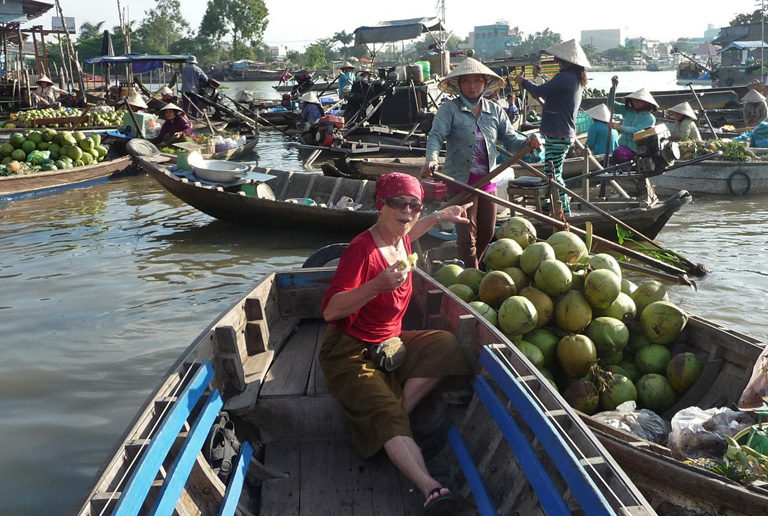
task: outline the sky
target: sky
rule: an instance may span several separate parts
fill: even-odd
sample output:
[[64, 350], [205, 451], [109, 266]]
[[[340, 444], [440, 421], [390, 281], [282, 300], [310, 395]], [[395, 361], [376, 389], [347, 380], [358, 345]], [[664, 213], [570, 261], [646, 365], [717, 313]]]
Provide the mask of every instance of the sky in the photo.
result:
[[[709, 24], [718, 27], [728, 26], [731, 19], [737, 14], [750, 13], [759, 8], [761, 0], [735, 0], [713, 3], [718, 7], [696, 8], [691, 3], [677, 0], [613, 1], [611, 10], [593, 8], [593, 4], [569, 0], [549, 0], [541, 4], [503, 0], [486, 0], [477, 4], [466, 0], [340, 0], [324, 4], [308, 1], [264, 0], [270, 16], [264, 40], [267, 45], [283, 45], [292, 50], [302, 51], [317, 39], [332, 37], [335, 32], [345, 31], [350, 34], [359, 26], [375, 24], [380, 21], [437, 16], [439, 3], [444, 5], [446, 27], [461, 38], [467, 37], [474, 26], [493, 24], [501, 20], [508, 22], [511, 27], [519, 27], [524, 36], [548, 29], [561, 35], [564, 40], [579, 39], [581, 30], [622, 29], [622, 37], [643, 37], [664, 42], [683, 37], [702, 37]], [[107, 29], [119, 24], [117, 0], [59, 0], [64, 17], [74, 17], [78, 27], [84, 22], [96, 23], [104, 21]], [[198, 29], [207, 5], [207, 0], [181, 0], [182, 15], [194, 29]], [[120, 4], [129, 19], [140, 21], [145, 17], [145, 12], [156, 6], [156, 0], [121, 0]], [[50, 18], [56, 13], [53, 9], [40, 20], [45, 28], [50, 28]]]

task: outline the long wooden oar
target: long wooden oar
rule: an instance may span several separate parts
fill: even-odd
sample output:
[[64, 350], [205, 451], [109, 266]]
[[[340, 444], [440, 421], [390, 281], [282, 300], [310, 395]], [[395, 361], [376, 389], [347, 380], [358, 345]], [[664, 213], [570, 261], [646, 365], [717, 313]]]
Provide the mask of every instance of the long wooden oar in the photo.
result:
[[[665, 249], [651, 238], [638, 231], [605, 210], [587, 200], [568, 188], [552, 180], [546, 175], [527, 163], [521, 162], [521, 166], [535, 175], [543, 179], [556, 187], [580, 202], [595, 212], [603, 216], [654, 246], [660, 250]], [[702, 275], [706, 273], [706, 268], [701, 264], [695, 264], [689, 260], [681, 256], [677, 256], [677, 259], [688, 268], [689, 273], [696, 272]]]
[[[525, 156], [531, 152], [533, 148], [530, 144], [526, 144], [524, 148], [514, 155], [505, 151], [504, 154], [510, 159], [499, 165], [492, 171], [483, 177], [470, 187], [474, 189], [479, 189], [491, 182], [496, 177], [514, 164], [520, 161]], [[461, 203], [467, 200], [472, 195], [466, 191], [458, 194], [447, 200], [443, 205], [445, 207]]]
[[[561, 230], [568, 230], [582, 237], [586, 237], [586, 232], [559, 220], [529, 209], [512, 202], [505, 200], [461, 182], [439, 172], [433, 172], [433, 176], [449, 184], [456, 186], [469, 193], [483, 197], [505, 207], [548, 224]], [[592, 239], [613, 250], [645, 263], [662, 271], [676, 276], [686, 284], [690, 284], [685, 271], [679, 268], [643, 254], [601, 237], [593, 234]]]
[[720, 140], [720, 138], [715, 131], [713, 126], [700, 100], [698, 95], [695, 91], [692, 84], [689, 81], [688, 86], [693, 94], [700, 109], [713, 135], [716, 139]]

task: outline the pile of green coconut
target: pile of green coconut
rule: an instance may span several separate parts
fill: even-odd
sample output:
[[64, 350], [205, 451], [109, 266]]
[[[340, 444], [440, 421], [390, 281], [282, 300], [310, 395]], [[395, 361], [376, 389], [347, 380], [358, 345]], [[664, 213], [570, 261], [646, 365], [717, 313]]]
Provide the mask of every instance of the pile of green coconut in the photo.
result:
[[677, 400], [698, 378], [701, 367], [694, 353], [682, 353], [672, 356], [670, 349], [680, 338], [689, 317], [684, 311], [670, 302], [666, 287], [659, 281], [650, 279], [637, 285], [623, 277], [618, 261], [609, 254], [590, 254], [583, 240], [570, 231], [556, 232], [545, 241], [537, 241], [535, 227], [525, 218], [513, 217], [498, 230], [497, 238], [488, 248], [483, 259], [484, 270], [451, 264], [442, 266], [434, 275], [437, 280], [503, 332], [561, 393], [571, 406], [587, 414], [610, 410], [627, 401], [635, 401], [638, 406], [662, 414], [674, 405]]

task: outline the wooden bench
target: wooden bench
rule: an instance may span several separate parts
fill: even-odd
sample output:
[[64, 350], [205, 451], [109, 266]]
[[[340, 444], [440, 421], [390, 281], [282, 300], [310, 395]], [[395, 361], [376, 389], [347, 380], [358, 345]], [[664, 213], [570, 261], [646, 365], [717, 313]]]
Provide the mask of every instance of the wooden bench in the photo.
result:
[[[613, 515], [615, 513], [583, 465], [599, 466], [602, 457], [576, 457], [572, 447], [554, 426], [552, 421], [563, 414], [546, 413], [507, 366], [500, 353], [504, 346], [484, 346], [481, 352], [480, 362], [506, 398], [501, 397], [481, 374], [477, 376], [474, 386], [477, 400], [473, 401], [475, 408], [470, 410], [472, 425], [466, 430], [475, 434], [482, 432], [479, 414], [481, 403], [490, 415], [488, 424], [495, 425], [510, 447], [504, 450], [499, 446], [500, 438], [491, 446], [479, 446], [486, 454], [475, 462], [459, 429], [455, 426], [450, 430], [448, 438], [469, 486], [480, 514], [486, 516], [506, 515], [506, 510], [498, 511], [492, 493], [511, 487], [489, 488], [483, 476], [501, 475], [497, 472], [508, 461], [516, 460], [540, 504], [548, 515], [571, 515], [573, 509], [580, 509], [586, 515]], [[528, 426], [524, 432], [509, 409], [510, 405]], [[553, 478], [552, 469], [556, 468], [567, 486], [557, 485]], [[569, 507], [572, 495], [580, 507]], [[542, 462], [542, 454], [548, 454], [551, 461]]]
[[[112, 516], [135, 515], [148, 508], [150, 501], [148, 497], [159, 476], [162, 477], [163, 464], [196, 405], [207, 395], [196, 419], [189, 430], [178, 454], [166, 474], [151, 510], [152, 515], [172, 515], [199, 454], [224, 402], [218, 390], [207, 390], [214, 376], [214, 366], [208, 361], [201, 364], [185, 388], [175, 401], [147, 446], [121, 494]], [[244, 442], [229, 479], [219, 514], [224, 515], [234, 515], [247, 471], [254, 451], [248, 442]]]

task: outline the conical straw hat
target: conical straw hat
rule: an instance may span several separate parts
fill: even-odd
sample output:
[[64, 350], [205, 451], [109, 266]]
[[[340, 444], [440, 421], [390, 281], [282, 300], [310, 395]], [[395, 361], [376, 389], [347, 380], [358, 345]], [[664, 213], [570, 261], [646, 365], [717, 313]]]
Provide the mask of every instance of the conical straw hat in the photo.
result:
[[45, 75], [42, 75], [38, 78], [37, 83], [38, 84], [42, 82], [46, 82], [52, 85], [55, 83], [50, 79], [50, 78]]
[[688, 102], [684, 102], [669, 108], [669, 111], [683, 115], [692, 119], [696, 119], [697, 118], [696, 114]]
[[299, 100], [310, 103], [319, 104], [320, 104], [320, 101], [317, 95], [314, 91], [309, 91], [302, 95], [299, 99]]
[[135, 94], [127, 97], [127, 104], [140, 108], [145, 109], [148, 107], [144, 100], [142, 99], [140, 95]]
[[486, 90], [482, 93], [485, 95], [496, 92], [504, 86], [504, 80], [489, 68], [480, 62], [472, 58], [468, 57], [445, 76], [439, 85], [439, 89], [445, 93], [456, 94], [460, 93], [458, 85], [460, 76], [478, 74], [485, 76], [487, 81]]
[[591, 108], [584, 113], [589, 116], [595, 120], [605, 122], [609, 122], [611, 116], [610, 112], [608, 108], [605, 104], [600, 104]]
[[173, 94], [173, 90], [170, 88], [166, 86], [164, 86], [156, 92], [157, 94], [162, 95], [169, 94]]
[[546, 51], [561, 60], [586, 68], [590, 68], [591, 66], [581, 46], [577, 43], [575, 39], [572, 39], [546, 49]]
[[348, 68], [352, 68], [354, 72], [355, 69], [356, 71], [356, 66], [352, 63], [348, 61], [347, 61], [340, 67], [342, 70]]
[[173, 103], [167, 103], [158, 111], [160, 112], [170, 110], [176, 111], [180, 113], [184, 113], [183, 109]]
[[765, 96], [764, 96], [755, 90], [750, 90], [741, 100], [745, 102], [759, 102], [765, 100]]
[[642, 88], [626, 96], [626, 98], [635, 99], [641, 100], [651, 104], [658, 110], [659, 106], [649, 91], [645, 88]]

